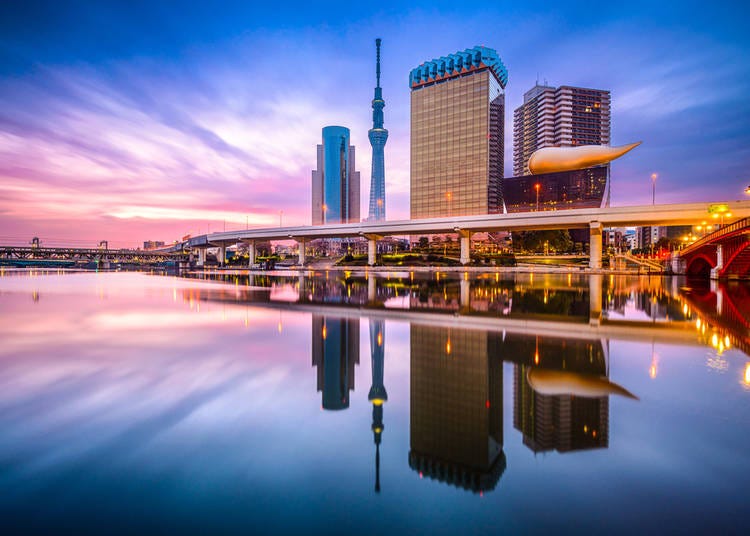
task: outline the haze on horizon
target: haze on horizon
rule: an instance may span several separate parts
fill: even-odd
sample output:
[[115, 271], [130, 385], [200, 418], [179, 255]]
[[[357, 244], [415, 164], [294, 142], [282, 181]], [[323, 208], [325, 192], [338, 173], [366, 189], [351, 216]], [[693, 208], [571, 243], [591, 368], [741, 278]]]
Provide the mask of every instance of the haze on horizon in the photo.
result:
[[337, 124], [350, 127], [362, 181], [361, 212], [366, 215], [369, 190], [371, 106], [374, 82], [375, 37], [383, 38], [381, 79], [385, 101], [385, 125], [390, 134], [385, 150], [388, 219], [409, 218], [409, 70], [427, 60], [480, 44], [496, 49], [510, 72], [506, 100], [505, 176], [512, 176], [512, 113], [535, 81], [607, 89], [612, 91], [612, 145], [642, 140], [644, 144], [612, 165], [612, 205], [651, 203], [651, 173], [658, 172], [656, 202], [680, 202], [740, 199], [750, 180], [750, 34], [745, 30], [750, 8], [742, 2], [683, 3], [679, 9], [646, 3], [537, 3], [530, 7], [507, 1], [473, 10], [452, 2], [412, 2], [406, 10], [384, 1], [377, 12], [345, 3], [285, 5], [285, 10], [241, 2], [179, 6], [163, 2], [29, 2], [0, 5], [0, 243], [26, 243], [35, 235], [48, 243], [92, 245], [106, 238], [112, 246], [135, 246], [148, 239], [170, 242], [186, 234], [278, 224], [281, 210], [284, 226], [310, 223], [310, 176], [323, 126]]

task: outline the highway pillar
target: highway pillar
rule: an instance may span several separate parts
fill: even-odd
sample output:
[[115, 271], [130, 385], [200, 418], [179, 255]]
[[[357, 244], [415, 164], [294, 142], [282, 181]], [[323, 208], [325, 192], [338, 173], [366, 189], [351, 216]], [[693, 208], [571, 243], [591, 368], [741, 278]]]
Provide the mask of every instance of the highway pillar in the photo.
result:
[[603, 293], [602, 289], [603, 283], [603, 276], [600, 274], [591, 274], [589, 277], [589, 292], [590, 310], [589, 323], [592, 325], [599, 325], [602, 317], [602, 299]]
[[226, 246], [227, 245], [223, 244], [219, 246], [218, 250], [217, 259], [220, 267], [224, 265], [226, 257]]
[[710, 279], [719, 279], [720, 274], [724, 267], [723, 249], [721, 243], [716, 246], [716, 251], [717, 263], [715, 267], [710, 271]]
[[593, 270], [600, 270], [602, 267], [602, 226], [600, 222], [590, 222], [590, 262], [589, 267]]
[[305, 240], [298, 240], [299, 250], [299, 260], [298, 262], [300, 266], [304, 266], [305, 262], [306, 262], [305, 251]]
[[252, 268], [255, 263], [255, 243], [256, 242], [252, 241], [248, 243], [248, 257], [249, 255], [248, 264], [248, 268]]
[[375, 239], [369, 237], [368, 242], [368, 265], [373, 266], [376, 262], [376, 251], [377, 243]]
[[198, 257], [197, 266], [201, 266], [201, 267], [205, 266], [207, 249], [205, 248], [198, 248]]
[[460, 241], [460, 262], [463, 266], [470, 263], [471, 233], [472, 232], [467, 231], [459, 231]]

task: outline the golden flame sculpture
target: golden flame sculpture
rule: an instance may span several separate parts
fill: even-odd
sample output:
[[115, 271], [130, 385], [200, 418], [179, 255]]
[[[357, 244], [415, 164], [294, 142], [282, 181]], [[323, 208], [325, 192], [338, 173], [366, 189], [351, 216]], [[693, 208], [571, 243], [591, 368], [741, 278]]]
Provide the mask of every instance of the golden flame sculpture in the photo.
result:
[[643, 142], [635, 142], [635, 143], [614, 147], [602, 145], [592, 145], [573, 147], [548, 147], [537, 150], [531, 155], [528, 166], [532, 175], [575, 170], [605, 164], [625, 154]]

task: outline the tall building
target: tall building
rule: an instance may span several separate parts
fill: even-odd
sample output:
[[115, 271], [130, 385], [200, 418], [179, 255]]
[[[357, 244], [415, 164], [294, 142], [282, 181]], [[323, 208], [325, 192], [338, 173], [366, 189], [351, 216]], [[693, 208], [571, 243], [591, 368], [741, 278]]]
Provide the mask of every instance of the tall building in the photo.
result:
[[515, 177], [528, 174], [528, 162], [535, 150], [551, 146], [608, 145], [610, 141], [610, 91], [566, 86], [554, 87], [538, 84], [524, 94], [524, 103], [514, 111], [514, 140], [513, 173]]
[[411, 202], [411, 219], [477, 214], [499, 213], [503, 211], [502, 181], [504, 162], [504, 141], [505, 89], [508, 78], [507, 70], [495, 50], [484, 47], [476, 47], [423, 63], [410, 72], [409, 82], [411, 90], [411, 178], [410, 182]]
[[320, 225], [334, 223], [360, 222], [360, 173], [355, 170], [355, 147], [350, 145], [350, 132], [348, 128], [339, 126], [327, 126], [322, 129], [322, 144], [317, 146], [317, 169], [312, 171], [312, 225]]
[[384, 367], [385, 321], [369, 319], [372, 383], [367, 399], [373, 404], [372, 415], [372, 424], [373, 440], [376, 447], [376, 470], [375, 491], [380, 493], [380, 455], [379, 450], [382, 439], [382, 434], [384, 429], [383, 418], [383, 406], [387, 399], [387, 393], [384, 383]]
[[368, 131], [368, 135], [372, 148], [372, 170], [370, 190], [368, 221], [382, 221], [386, 219], [385, 195], [385, 182], [384, 149], [388, 136], [388, 132], [384, 127], [384, 117], [383, 110], [385, 106], [380, 85], [380, 51], [381, 39], [376, 39], [376, 86], [374, 92], [374, 98], [372, 102], [373, 114], [373, 128]]
[[349, 408], [349, 391], [354, 389], [355, 365], [359, 364], [359, 319], [338, 318], [319, 315], [312, 315], [312, 358], [313, 366], [317, 367], [317, 390], [322, 392], [322, 408], [328, 410], [337, 410]]

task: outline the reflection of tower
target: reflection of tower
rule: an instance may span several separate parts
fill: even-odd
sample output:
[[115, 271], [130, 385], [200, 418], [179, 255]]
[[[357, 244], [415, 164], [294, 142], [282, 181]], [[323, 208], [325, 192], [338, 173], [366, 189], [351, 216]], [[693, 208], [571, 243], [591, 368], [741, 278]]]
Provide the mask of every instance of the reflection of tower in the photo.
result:
[[369, 320], [372, 373], [372, 385], [367, 399], [373, 403], [373, 420], [372, 425], [373, 437], [376, 448], [376, 476], [375, 491], [380, 492], [379, 464], [380, 466], [379, 448], [381, 441], [382, 432], [384, 428], [383, 419], [383, 405], [387, 400], [387, 394], [384, 384], [384, 320]]
[[369, 206], [368, 221], [381, 221], [386, 219], [385, 204], [385, 182], [384, 149], [388, 136], [388, 132], [384, 127], [384, 118], [383, 109], [385, 105], [382, 95], [382, 90], [380, 86], [380, 49], [381, 39], [376, 39], [376, 86], [374, 92], [374, 98], [372, 102], [373, 114], [373, 128], [368, 131], [368, 135], [372, 148], [372, 169]]
[[312, 315], [312, 340], [313, 366], [317, 366], [317, 390], [322, 392], [322, 409], [334, 410], [349, 408], [349, 391], [354, 389], [354, 366], [359, 363], [359, 319], [353, 319], [335, 318], [317, 315]]
[[411, 408], [409, 465], [421, 474], [475, 492], [494, 489], [505, 468], [505, 456], [503, 452], [502, 409], [502, 361], [496, 357], [490, 357], [488, 335], [485, 331], [451, 330], [450, 335], [444, 329], [411, 325]]
[[[601, 341], [582, 341], [535, 337], [508, 334], [502, 344], [503, 354], [516, 361], [514, 368], [514, 427], [523, 433], [523, 443], [535, 452], [555, 450], [561, 452], [608, 447], [609, 415], [608, 396], [591, 397], [573, 393], [575, 389], [586, 389], [586, 378], [606, 376], [606, 351]], [[534, 390], [527, 380], [529, 369], [559, 371], [579, 374], [580, 381], [570, 386], [571, 394], [542, 394]], [[559, 380], [558, 385], [564, 382]]]

